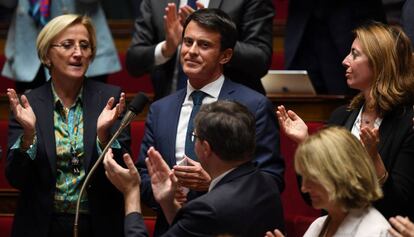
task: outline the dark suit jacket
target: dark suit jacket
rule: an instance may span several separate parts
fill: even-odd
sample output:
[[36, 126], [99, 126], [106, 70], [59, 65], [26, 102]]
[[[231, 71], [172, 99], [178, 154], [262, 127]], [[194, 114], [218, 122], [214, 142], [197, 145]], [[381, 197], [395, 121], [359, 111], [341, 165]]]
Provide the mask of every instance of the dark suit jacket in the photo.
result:
[[[379, 129], [380, 135], [379, 152], [383, 160], [385, 166], [389, 174], [389, 176], [383, 187], [384, 198], [374, 203], [374, 206], [387, 218], [397, 215], [407, 216], [411, 219], [414, 219], [414, 209], [412, 203], [414, 199], [414, 148], [413, 109], [411, 106], [406, 106], [395, 109], [385, 115]], [[334, 111], [328, 123], [343, 126], [350, 130], [358, 114], [359, 110], [347, 111], [345, 105]]]
[[414, 46], [414, 0], [405, 0], [405, 2], [402, 9], [401, 22], [404, 30], [406, 34], [407, 34], [411, 41], [413, 46]]
[[[249, 162], [238, 167], [225, 176], [217, 184], [212, 190], [204, 195], [185, 204], [179, 211], [174, 219], [169, 231], [162, 236], [216, 236], [220, 234], [230, 234], [234, 236], [263, 236], [268, 231], [277, 228], [283, 231], [284, 229], [282, 207], [278, 190], [274, 186], [274, 182], [269, 175], [259, 171]], [[127, 237], [138, 236], [145, 236], [145, 226], [141, 217], [137, 213], [126, 216], [125, 223], [125, 232]]]
[[[25, 152], [21, 152], [20, 149], [9, 150], [6, 169], [6, 176], [11, 185], [20, 190], [20, 194], [13, 224], [12, 236], [27, 236], [46, 237], [48, 234], [53, 207], [56, 179], [56, 149], [54, 127], [54, 112], [53, 96], [50, 82], [26, 94], [36, 116], [37, 150], [35, 159], [31, 160]], [[123, 236], [123, 196], [107, 179], [104, 173], [103, 165], [99, 166], [86, 190], [92, 222], [94, 236]], [[120, 88], [85, 79], [83, 88], [84, 148], [84, 168], [88, 174], [98, 157], [96, 138], [96, 127], [97, 119], [111, 95], [119, 100]], [[9, 125], [9, 149], [22, 133], [22, 129], [12, 115]], [[129, 129], [122, 133], [118, 139], [123, 149], [130, 148]], [[114, 149], [117, 159], [122, 160], [121, 155], [122, 151]], [[114, 127], [119, 128], [120, 119]]]
[[[247, 86], [264, 94], [264, 90], [260, 80], [267, 72], [271, 63], [272, 49], [272, 22], [274, 14], [274, 9], [271, 0], [234, 0], [230, 1], [220, 0], [210, 0], [208, 8], [218, 8], [229, 14], [235, 22], [239, 33], [237, 42], [232, 59], [225, 67], [224, 74], [233, 80]], [[164, 22], [163, 18], [167, 3], [172, 2], [179, 6], [179, 0], [143, 0], [140, 10], [140, 14], [135, 22], [135, 29], [131, 45], [127, 52], [126, 67], [130, 74], [137, 76], [150, 72], [156, 99], [163, 97], [171, 93], [171, 86], [174, 70], [176, 63], [176, 55], [164, 64], [157, 66], [154, 65], [154, 53], [156, 45], [165, 39]]]
[[[337, 93], [340, 91], [344, 92], [348, 89], [344, 79], [345, 72], [341, 64], [342, 61], [349, 52], [354, 38], [352, 31], [359, 25], [370, 19], [378, 21], [385, 22], [385, 14], [383, 9], [381, 0], [366, 0], [362, 1], [358, 0], [289, 0], [288, 16], [285, 31], [284, 49], [285, 69], [304, 69], [302, 65], [298, 66], [297, 57], [305, 57], [300, 53], [310, 46], [306, 43], [311, 39], [317, 42], [324, 42], [324, 44], [309, 51], [309, 55], [305, 56], [310, 65], [312, 61], [317, 61], [321, 65], [328, 65], [330, 66], [321, 67], [322, 73], [326, 79], [325, 81], [327, 89]], [[312, 30], [308, 28], [316, 25], [317, 28], [326, 26], [323, 35]], [[339, 68], [333, 71], [332, 67]], [[314, 48], [319, 46], [312, 45]]]
[[[234, 100], [246, 106], [255, 115], [256, 121], [256, 149], [253, 161], [262, 171], [271, 174], [278, 184], [274, 188], [278, 187], [281, 192], [284, 187], [284, 159], [280, 156], [279, 143], [279, 129], [272, 104], [266, 97], [244, 86], [226, 79], [219, 95], [219, 100]], [[151, 105], [147, 119], [145, 130], [137, 165], [139, 169], [142, 181], [141, 188], [142, 200], [151, 207], [157, 207], [152, 194], [151, 185], [144, 160], [150, 146], [154, 146], [162, 155], [171, 168], [176, 164], [175, 149], [177, 128], [182, 104], [185, 98], [186, 93], [186, 89], [182, 89], [173, 94], [155, 102]], [[157, 221], [157, 225], [160, 225], [161, 217]]]

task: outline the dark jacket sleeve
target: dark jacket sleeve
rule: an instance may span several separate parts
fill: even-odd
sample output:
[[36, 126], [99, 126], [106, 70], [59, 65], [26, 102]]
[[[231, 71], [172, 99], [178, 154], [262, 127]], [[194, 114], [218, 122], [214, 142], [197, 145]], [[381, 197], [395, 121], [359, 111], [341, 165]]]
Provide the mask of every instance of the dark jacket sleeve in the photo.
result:
[[[237, 81], [241, 78], [248, 78], [256, 80], [260, 80], [267, 72], [270, 66], [272, 56], [273, 34], [272, 25], [273, 27], [274, 8], [271, 0], [255, 0], [251, 1], [244, 1], [244, 5], [236, 21], [238, 34], [238, 38], [231, 61], [225, 67], [225, 75], [229, 77], [233, 80]], [[243, 84], [248, 85], [250, 84], [240, 81]], [[226, 12], [231, 14], [231, 10]], [[243, 75], [243, 77], [239, 77], [239, 75]]]
[[279, 188], [280, 193], [284, 190], [284, 170], [285, 166], [284, 161], [280, 153], [280, 145], [279, 128], [271, 102], [264, 97], [263, 96], [259, 103], [255, 112], [256, 122], [256, 149], [254, 161], [261, 171], [271, 174], [275, 179]]
[[31, 168], [34, 164], [34, 161], [28, 156], [26, 152], [23, 152], [19, 149], [15, 149], [11, 150], [10, 148], [14, 145], [17, 140], [23, 133], [23, 129], [17, 121], [12, 113], [8, 116], [10, 116], [8, 134], [8, 150], [9, 148], [7, 159], [6, 172], [6, 176], [10, 184], [15, 188], [20, 190], [24, 187], [26, 182], [28, 178], [32, 177], [31, 174]]
[[379, 152], [389, 175], [387, 180], [382, 187], [384, 195], [385, 196], [373, 205], [387, 218], [397, 215], [407, 216], [411, 219], [414, 219], [414, 208], [411, 201], [414, 200], [414, 131], [412, 125], [413, 112], [412, 108], [407, 106], [402, 114], [394, 111], [389, 116], [385, 116], [380, 128], [380, 145]]
[[147, 205], [153, 208], [158, 207], [158, 205], [153, 196], [150, 177], [145, 163], [145, 158], [147, 157], [147, 153], [148, 149], [152, 146], [156, 146], [154, 136], [154, 122], [153, 124], [155, 114], [154, 110], [154, 106], [150, 106], [150, 107], [145, 125], [145, 130], [139, 153], [138, 159], [136, 165], [140, 174], [141, 178], [141, 197], [143, 202]]
[[129, 214], [125, 216], [124, 223], [124, 229], [125, 237], [145, 237], [149, 236], [147, 231], [146, 228], [142, 215], [136, 212]]
[[156, 14], [151, 3], [151, 0], [143, 0], [140, 7], [140, 11], [134, 25], [134, 31], [131, 44], [127, 52], [126, 63], [126, 67], [129, 73], [134, 76], [140, 76], [151, 71], [154, 66], [154, 53], [156, 45], [160, 42], [164, 40], [165, 37], [164, 34], [158, 36], [158, 32], [157, 27], [153, 22], [157, 19], [162, 17], [154, 15]]

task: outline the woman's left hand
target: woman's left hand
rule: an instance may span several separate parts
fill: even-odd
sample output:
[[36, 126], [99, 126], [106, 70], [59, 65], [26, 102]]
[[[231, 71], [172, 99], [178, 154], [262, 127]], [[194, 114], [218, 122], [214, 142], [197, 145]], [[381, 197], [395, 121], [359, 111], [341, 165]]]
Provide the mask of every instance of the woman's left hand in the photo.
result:
[[366, 149], [368, 153], [373, 159], [377, 157], [378, 155], [378, 146], [380, 138], [379, 137], [379, 132], [378, 128], [376, 128], [362, 127], [360, 135], [361, 141]]
[[119, 103], [117, 103], [114, 107], [113, 105], [115, 100], [112, 96], [108, 101], [105, 107], [98, 118], [97, 123], [97, 135], [99, 140], [103, 145], [109, 142], [109, 130], [118, 118], [121, 115], [125, 108], [125, 93], [121, 93]]

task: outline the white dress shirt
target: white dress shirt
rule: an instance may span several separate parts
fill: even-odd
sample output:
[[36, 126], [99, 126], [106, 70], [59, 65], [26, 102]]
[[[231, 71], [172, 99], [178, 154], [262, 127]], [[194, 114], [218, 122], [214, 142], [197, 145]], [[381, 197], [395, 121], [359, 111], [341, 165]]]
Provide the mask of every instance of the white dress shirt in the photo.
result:
[[[364, 108], [364, 106], [362, 106], [356, 119], [352, 127], [351, 132], [354, 136], [358, 138], [359, 141], [360, 139], [361, 126], [362, 120], [362, 112]], [[375, 128], [379, 128], [381, 124], [383, 119], [378, 117], [377, 117], [374, 122], [374, 126]]]
[[[186, 96], [182, 105], [178, 124], [177, 128], [176, 145], [176, 153], [177, 165], [183, 159], [185, 150], [185, 142], [188, 124], [191, 113], [193, 106], [193, 101], [191, 97], [190, 98], [191, 93], [195, 90], [190, 83], [187, 83], [187, 89]], [[208, 95], [203, 99], [202, 104], [206, 104], [211, 103], [217, 101], [222, 87], [224, 82], [224, 75], [221, 75], [218, 79], [208, 84], [202, 88], [200, 90], [206, 93]]]

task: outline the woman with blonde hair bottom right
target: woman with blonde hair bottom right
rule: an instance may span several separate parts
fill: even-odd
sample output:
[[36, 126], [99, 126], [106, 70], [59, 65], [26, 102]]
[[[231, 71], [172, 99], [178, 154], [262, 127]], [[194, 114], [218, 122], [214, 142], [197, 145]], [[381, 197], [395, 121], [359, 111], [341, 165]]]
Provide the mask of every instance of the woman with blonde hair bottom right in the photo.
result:
[[[337, 127], [329, 127], [319, 131], [300, 144], [296, 152], [294, 163], [296, 172], [302, 177], [301, 191], [309, 194], [314, 208], [325, 210], [329, 214], [318, 218], [310, 225], [304, 236], [309, 237], [328, 237], [335, 236], [372, 237], [389, 236], [388, 231], [390, 225], [384, 217], [370, 204], [383, 196], [372, 161], [362, 143], [346, 129]], [[276, 229], [274, 232], [267, 232], [265, 237], [284, 236]]]

